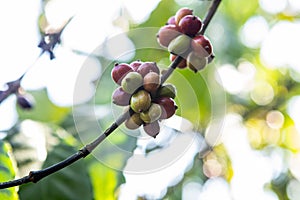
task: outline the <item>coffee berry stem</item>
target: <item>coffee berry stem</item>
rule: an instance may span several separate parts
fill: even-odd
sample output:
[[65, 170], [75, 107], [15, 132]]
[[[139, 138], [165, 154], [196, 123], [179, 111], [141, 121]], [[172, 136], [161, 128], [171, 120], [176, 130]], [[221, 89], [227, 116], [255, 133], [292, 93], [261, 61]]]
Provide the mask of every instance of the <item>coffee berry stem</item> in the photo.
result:
[[[130, 117], [130, 110], [124, 113], [109, 127], [99, 136], [93, 141], [64, 160], [63, 160], [44, 169], [39, 170], [35, 171], [31, 171], [28, 175], [21, 178], [5, 182], [0, 183], [0, 189], [8, 188], [17, 186], [25, 184], [31, 182], [35, 183], [44, 178], [66, 167], [87, 156], [102, 142], [112, 133], [123, 123]], [[204, 20], [204, 24], [200, 34], [204, 34], [207, 27], [215, 13], [221, 1], [222, 0], [214, 0]], [[169, 77], [177, 67], [183, 58], [178, 55], [175, 60], [171, 63], [167, 71], [162, 75], [161, 80], [162, 85]]]

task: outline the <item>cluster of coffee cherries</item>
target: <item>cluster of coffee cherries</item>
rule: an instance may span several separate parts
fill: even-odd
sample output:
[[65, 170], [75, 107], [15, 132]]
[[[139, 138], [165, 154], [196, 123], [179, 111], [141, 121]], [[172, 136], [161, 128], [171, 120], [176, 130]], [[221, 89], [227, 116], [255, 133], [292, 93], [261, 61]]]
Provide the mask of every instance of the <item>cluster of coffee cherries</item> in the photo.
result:
[[211, 43], [208, 38], [203, 35], [198, 34], [202, 27], [202, 23], [200, 18], [194, 15], [192, 10], [188, 8], [181, 8], [176, 12], [175, 16], [170, 17], [167, 22], [165, 26], [161, 27], [157, 35], [158, 42], [161, 46], [166, 47], [171, 54], [170, 59], [172, 62], [178, 56], [185, 58], [179, 63], [178, 68], [184, 68], [188, 67], [195, 72], [196, 72], [204, 68], [210, 60], [212, 55], [213, 51]]
[[119, 86], [112, 95], [113, 103], [120, 106], [129, 106], [129, 111], [130, 115], [125, 122], [125, 126], [129, 129], [136, 129], [142, 125], [147, 134], [155, 138], [158, 134], [160, 130], [159, 121], [171, 117], [176, 111], [177, 107], [173, 99], [176, 97], [176, 89], [174, 85], [170, 84], [165, 84], [161, 85], [161, 81], [160, 70], [155, 62], [150, 62], [134, 61], [130, 64], [124, 63], [116, 63], [111, 73], [112, 78]]

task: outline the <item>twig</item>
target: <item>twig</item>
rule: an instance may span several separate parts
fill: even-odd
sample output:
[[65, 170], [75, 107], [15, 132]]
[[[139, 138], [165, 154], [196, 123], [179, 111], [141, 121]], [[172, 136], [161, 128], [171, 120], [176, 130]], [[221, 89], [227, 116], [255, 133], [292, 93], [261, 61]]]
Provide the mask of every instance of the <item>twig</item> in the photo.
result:
[[[107, 137], [115, 130], [117, 129], [119, 125], [123, 123], [130, 115], [128, 111], [123, 114], [101, 135], [92, 142], [88, 144], [83, 148], [79, 150], [74, 154], [62, 161], [46, 168], [41, 170], [35, 171], [31, 171], [28, 176], [18, 179], [11, 181], [0, 183], [0, 189], [2, 189], [16, 186], [31, 182], [35, 183], [44, 178], [68, 166], [82, 158], [84, 158], [88, 155]], [[204, 20], [205, 23], [201, 33], [204, 34], [206, 28], [210, 22], [216, 11], [221, 0], [214, 0]], [[170, 75], [171, 75], [183, 58], [179, 56], [170, 64], [168, 69], [162, 77], [161, 83], [164, 83]]]

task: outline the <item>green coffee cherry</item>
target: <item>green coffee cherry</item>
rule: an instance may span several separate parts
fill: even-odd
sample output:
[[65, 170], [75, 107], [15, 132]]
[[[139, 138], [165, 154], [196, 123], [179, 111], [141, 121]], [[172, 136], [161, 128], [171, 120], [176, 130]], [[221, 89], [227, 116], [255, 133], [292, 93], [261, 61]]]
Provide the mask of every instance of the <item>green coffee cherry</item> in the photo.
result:
[[208, 61], [207, 57], [201, 57], [197, 56], [197, 54], [196, 53], [192, 51], [191, 54], [190, 52], [187, 58], [187, 66], [196, 73], [197, 71], [201, 70], [207, 65]]
[[139, 113], [135, 113], [131, 116], [130, 117], [130, 118], [125, 121], [125, 126], [129, 129], [133, 130], [136, 129], [142, 125], [143, 123], [142, 118], [141, 120], [140, 115]]
[[157, 104], [156, 103], [152, 103], [150, 107], [147, 111], [140, 113], [140, 118], [146, 123], [151, 123], [159, 119], [162, 113], [162, 111], [161, 106], [160, 106]]
[[168, 47], [168, 51], [174, 54], [179, 55], [180, 55], [186, 52], [190, 47], [191, 42], [191, 38], [188, 36], [183, 34], [181, 35], [180, 35], [171, 41]]
[[133, 94], [138, 88], [142, 86], [143, 82], [143, 78], [140, 73], [134, 72], [129, 72], [123, 79], [121, 83], [122, 88], [126, 93]]
[[137, 113], [140, 113], [145, 111], [148, 110], [151, 104], [151, 97], [149, 93], [144, 90], [141, 90], [136, 93], [132, 95], [130, 102], [130, 105], [133, 111]]
[[174, 99], [176, 95], [177, 92], [175, 86], [172, 84], [164, 84], [164, 85], [160, 87], [158, 91], [157, 96], [162, 97], [169, 97]]

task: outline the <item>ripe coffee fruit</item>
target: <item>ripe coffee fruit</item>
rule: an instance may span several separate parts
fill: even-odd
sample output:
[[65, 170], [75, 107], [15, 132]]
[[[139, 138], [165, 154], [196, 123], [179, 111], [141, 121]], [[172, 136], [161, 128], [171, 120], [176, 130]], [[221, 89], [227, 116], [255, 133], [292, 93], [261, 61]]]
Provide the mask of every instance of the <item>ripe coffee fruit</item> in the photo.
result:
[[179, 25], [178, 25], [182, 33], [183, 33], [189, 36], [194, 37], [200, 30], [202, 26], [202, 23], [199, 17], [191, 15], [186, 15], [180, 20]]
[[208, 38], [202, 35], [198, 35], [192, 39], [191, 46], [194, 52], [200, 57], [207, 57], [212, 54], [213, 49], [211, 43]]
[[180, 35], [170, 42], [169, 46], [168, 47], [168, 51], [172, 53], [177, 55], [181, 55], [186, 52], [189, 48], [190, 47], [191, 39], [189, 36], [183, 34], [181, 35]]
[[114, 92], [112, 97], [113, 101], [113, 103], [120, 106], [124, 106], [129, 105], [131, 96], [132, 95], [127, 93], [121, 88], [123, 87], [118, 87]]
[[157, 96], [162, 97], [169, 97], [174, 99], [176, 95], [177, 92], [175, 86], [171, 84], [169, 84], [167, 83], [160, 87], [157, 93]]
[[138, 92], [132, 95], [130, 102], [130, 106], [134, 112], [139, 113], [143, 112], [149, 109], [149, 108], [151, 104], [151, 97], [149, 93], [144, 90], [139, 90]]
[[161, 106], [155, 103], [152, 103], [150, 107], [147, 111], [140, 113], [140, 118], [146, 123], [151, 123], [159, 119], [162, 113], [162, 111]]
[[198, 71], [203, 69], [207, 65], [208, 61], [207, 57], [200, 57], [193, 51], [190, 53], [189, 54], [187, 58], [187, 66], [196, 73]]
[[141, 74], [144, 78], [149, 72], [154, 72], [158, 74], [159, 74], [159, 70], [160, 71], [156, 63], [154, 62], [144, 62], [137, 70], [137, 72]]
[[161, 27], [157, 35], [157, 39], [160, 45], [164, 47], [168, 47], [169, 43], [175, 38], [179, 35], [181, 34], [179, 29], [176, 25], [172, 24], [168, 24], [170, 25], [166, 25], [162, 27]]
[[176, 112], [177, 107], [174, 102], [173, 99], [172, 99], [168, 97], [161, 97], [159, 98], [155, 101], [155, 102], [160, 105], [162, 109], [162, 113], [160, 117], [160, 119], [165, 119], [170, 118], [173, 114], [174, 116], [175, 110]]
[[178, 26], [180, 22], [183, 17], [187, 15], [191, 15], [193, 14], [193, 10], [190, 9], [185, 7], [180, 9], [176, 12], [175, 17], [175, 22]]
[[132, 61], [134, 62], [130, 63], [131, 68], [132, 66], [133, 71], [137, 71], [137, 70], [142, 63], [143, 65], [143, 62], [138, 60], [136, 61]]
[[154, 138], [158, 135], [160, 131], [160, 127], [158, 121], [155, 121], [155, 122], [143, 125], [143, 128], [146, 133], [150, 136]]
[[134, 72], [129, 72], [123, 79], [121, 83], [122, 89], [127, 93], [131, 94], [135, 92], [138, 88], [142, 86], [143, 82], [143, 78], [140, 73]]
[[160, 86], [161, 80], [160, 75], [154, 72], [149, 72], [149, 73], [145, 75], [144, 80], [144, 89], [148, 91], [149, 92], [155, 92], [158, 88]]
[[[187, 67], [186, 63], [186, 59], [185, 61], [184, 57], [178, 65], [177, 68], [183, 69]], [[170, 54], [170, 61], [172, 61], [173, 62], [176, 58], [177, 56], [173, 54]]]
[[143, 123], [142, 118], [141, 120], [140, 115], [139, 113], [135, 113], [131, 116], [125, 121], [125, 126], [129, 129], [133, 130], [136, 129], [142, 125]]
[[116, 63], [113, 69], [112, 70], [111, 75], [113, 79], [117, 84], [121, 85], [121, 82], [123, 78], [124, 78], [126, 74], [133, 71], [133, 70], [129, 65], [125, 63], [121, 63], [121, 64]]

